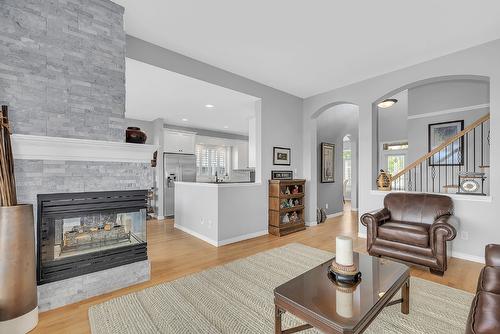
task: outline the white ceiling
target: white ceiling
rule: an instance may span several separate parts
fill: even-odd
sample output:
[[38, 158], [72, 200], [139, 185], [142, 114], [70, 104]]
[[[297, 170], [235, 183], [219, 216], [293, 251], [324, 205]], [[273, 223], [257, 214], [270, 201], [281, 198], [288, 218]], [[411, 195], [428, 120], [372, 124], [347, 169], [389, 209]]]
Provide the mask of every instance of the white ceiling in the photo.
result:
[[[134, 60], [126, 58], [126, 117], [148, 121], [161, 117], [168, 124], [248, 135], [248, 119], [255, 115], [255, 102], [258, 98], [205, 82]], [[207, 104], [215, 105], [213, 109], [205, 108]]]
[[223, 0], [204, 1], [186, 0], [114, 0], [125, 7], [125, 30], [129, 34], [196, 59], [301, 97], [306, 97], [447, 54], [492, 40], [500, 38], [500, 1], [496, 0], [428, 0], [412, 1], [390, 0], [364, 1], [320, 0], [315, 1], [293, 0], [263, 0], [245, 1]]

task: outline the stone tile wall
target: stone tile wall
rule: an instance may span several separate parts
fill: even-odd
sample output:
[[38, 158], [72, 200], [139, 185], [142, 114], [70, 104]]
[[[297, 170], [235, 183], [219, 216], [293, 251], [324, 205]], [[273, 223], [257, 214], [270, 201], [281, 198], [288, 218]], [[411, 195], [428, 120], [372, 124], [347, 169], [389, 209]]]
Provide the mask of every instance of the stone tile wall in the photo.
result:
[[123, 27], [123, 8], [108, 0], [2, 0], [0, 8], [0, 104], [7, 104], [10, 108], [10, 117], [15, 133], [117, 141], [124, 141], [125, 83], [125, 33]]
[[143, 189], [149, 189], [153, 183], [153, 170], [149, 164], [145, 163], [111, 162], [56, 161], [40, 160], [15, 160], [15, 169], [18, 198], [19, 203], [32, 203], [36, 206], [37, 194], [52, 193], [77, 192], [105, 191]]

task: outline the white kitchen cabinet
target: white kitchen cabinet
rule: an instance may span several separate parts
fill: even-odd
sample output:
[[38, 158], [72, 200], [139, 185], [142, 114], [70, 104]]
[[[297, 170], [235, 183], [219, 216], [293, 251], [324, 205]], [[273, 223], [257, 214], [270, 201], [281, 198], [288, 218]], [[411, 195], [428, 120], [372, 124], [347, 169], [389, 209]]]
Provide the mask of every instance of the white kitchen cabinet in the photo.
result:
[[194, 133], [178, 131], [170, 130], [166, 129], [164, 139], [165, 140], [164, 144], [165, 152], [170, 153], [195, 154], [195, 144], [196, 134]]

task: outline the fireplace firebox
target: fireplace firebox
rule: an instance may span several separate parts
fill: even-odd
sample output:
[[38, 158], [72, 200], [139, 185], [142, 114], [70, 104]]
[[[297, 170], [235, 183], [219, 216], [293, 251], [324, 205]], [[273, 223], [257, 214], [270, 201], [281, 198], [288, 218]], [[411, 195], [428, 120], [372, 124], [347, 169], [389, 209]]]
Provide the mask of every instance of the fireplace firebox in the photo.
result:
[[130, 191], [119, 191], [49, 194], [38, 194], [37, 234], [37, 280], [39, 285], [85, 274], [140, 261], [147, 260], [146, 212], [147, 208], [147, 190], [134, 190]]

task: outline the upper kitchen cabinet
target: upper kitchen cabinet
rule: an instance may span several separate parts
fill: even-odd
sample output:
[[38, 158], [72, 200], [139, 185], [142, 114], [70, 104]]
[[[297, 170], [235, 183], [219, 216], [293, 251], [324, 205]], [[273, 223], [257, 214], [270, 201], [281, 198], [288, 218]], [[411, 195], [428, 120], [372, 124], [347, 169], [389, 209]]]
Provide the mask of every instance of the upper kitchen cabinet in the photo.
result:
[[196, 133], [192, 132], [188, 132], [166, 129], [165, 128], [164, 144], [165, 152], [170, 153], [195, 154], [195, 145]]

